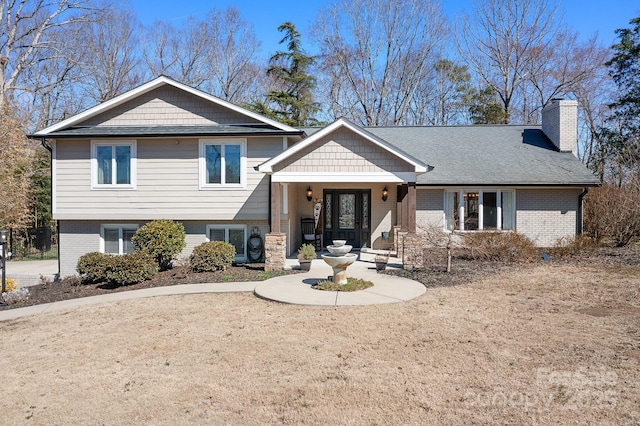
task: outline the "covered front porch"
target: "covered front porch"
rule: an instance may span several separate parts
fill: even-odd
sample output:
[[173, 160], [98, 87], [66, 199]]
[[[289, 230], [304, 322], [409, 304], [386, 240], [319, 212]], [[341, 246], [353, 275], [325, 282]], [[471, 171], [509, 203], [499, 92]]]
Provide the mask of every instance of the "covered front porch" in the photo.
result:
[[[397, 233], [416, 232], [415, 206], [416, 202], [415, 184], [411, 183], [313, 182], [272, 182], [272, 205], [280, 196], [280, 213], [276, 211], [277, 205], [271, 207], [271, 233], [280, 225], [280, 232], [286, 234], [287, 256], [293, 256], [304, 242], [315, 244], [317, 249], [322, 249], [336, 239], [344, 240], [356, 250], [369, 251], [388, 251], [397, 252]], [[312, 219], [311, 231], [302, 221]]]
[[[416, 235], [416, 179], [419, 174], [426, 172], [427, 166], [393, 147], [384, 141], [349, 122], [341, 119], [313, 134], [257, 168], [270, 176], [270, 223], [271, 231], [266, 237], [266, 268], [271, 269], [281, 269], [285, 258], [295, 254], [300, 246], [307, 241], [314, 243], [318, 249], [325, 247], [335, 239], [345, 240], [357, 250], [363, 251], [369, 249], [399, 251], [398, 233]], [[305, 227], [302, 220], [310, 218], [314, 220], [311, 227]]]

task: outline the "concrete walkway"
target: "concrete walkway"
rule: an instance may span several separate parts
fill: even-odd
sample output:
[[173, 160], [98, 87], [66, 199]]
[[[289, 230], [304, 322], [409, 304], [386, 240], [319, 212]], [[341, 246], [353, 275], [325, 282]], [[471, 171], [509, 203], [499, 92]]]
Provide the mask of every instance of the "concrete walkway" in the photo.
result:
[[[259, 297], [270, 300], [293, 304], [325, 306], [347, 306], [395, 303], [412, 299], [425, 293], [426, 289], [421, 283], [404, 278], [376, 273], [374, 263], [367, 261], [358, 261], [349, 267], [348, 276], [365, 279], [373, 282], [374, 286], [367, 289], [354, 292], [334, 292], [314, 290], [310, 286], [332, 275], [332, 269], [320, 259], [312, 261], [311, 272], [287, 275], [257, 282], [234, 282], [199, 284], [190, 284], [149, 288], [68, 300], [8, 310], [0, 311], [0, 321], [15, 319], [49, 312], [72, 309], [78, 307], [118, 301], [161, 296], [206, 293], [253, 292]], [[288, 266], [293, 266], [298, 261], [288, 260]]]

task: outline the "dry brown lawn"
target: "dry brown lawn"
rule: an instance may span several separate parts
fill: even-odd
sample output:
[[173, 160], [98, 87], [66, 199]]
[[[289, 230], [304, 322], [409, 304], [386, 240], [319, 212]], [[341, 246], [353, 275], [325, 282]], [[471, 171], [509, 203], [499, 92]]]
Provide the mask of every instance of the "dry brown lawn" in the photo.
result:
[[69, 424], [98, 425], [163, 424], [519, 424], [640, 424], [640, 267], [615, 266], [538, 265], [459, 286], [429, 288], [424, 296], [406, 303], [365, 307], [328, 308], [291, 306], [268, 302], [247, 294], [218, 294], [164, 297], [107, 304], [0, 323], [2, 354], [0, 361], [0, 424]]

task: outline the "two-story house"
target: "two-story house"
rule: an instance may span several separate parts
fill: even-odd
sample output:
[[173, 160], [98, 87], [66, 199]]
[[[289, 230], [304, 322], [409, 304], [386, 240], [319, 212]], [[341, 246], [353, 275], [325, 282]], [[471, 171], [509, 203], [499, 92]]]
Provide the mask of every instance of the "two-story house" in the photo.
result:
[[322, 128], [292, 128], [165, 77], [161, 77], [32, 135], [52, 145], [53, 214], [59, 225], [60, 276], [74, 275], [77, 260], [82, 254], [94, 251], [117, 254], [132, 251], [130, 239], [137, 228], [148, 221], [163, 218], [183, 222], [187, 233], [185, 255], [204, 240], [223, 240], [234, 244], [239, 262], [249, 258], [249, 239], [261, 235], [267, 269], [283, 268], [285, 256], [294, 255], [304, 238], [301, 218], [314, 218], [314, 229], [325, 246], [333, 239], [345, 239], [357, 248], [419, 247], [415, 233], [421, 226], [435, 225], [448, 232], [481, 232], [485, 230], [513, 230], [525, 234], [541, 246], [551, 246], [558, 238], [574, 236], [581, 228], [581, 200], [587, 189], [600, 183], [575, 156], [577, 137], [577, 102], [556, 100], [543, 111], [543, 126], [363, 127], [342, 119]]

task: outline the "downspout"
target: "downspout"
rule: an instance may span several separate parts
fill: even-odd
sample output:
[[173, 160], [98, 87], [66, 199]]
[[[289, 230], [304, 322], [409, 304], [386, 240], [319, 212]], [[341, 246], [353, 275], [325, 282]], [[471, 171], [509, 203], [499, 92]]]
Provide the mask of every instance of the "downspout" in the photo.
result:
[[[42, 137], [40, 141], [42, 146], [50, 153], [50, 157], [51, 163], [50, 170], [51, 192], [50, 191], [51, 202], [53, 202], [53, 157], [52, 159], [53, 151], [51, 145], [47, 144], [46, 138]], [[60, 254], [60, 224], [58, 220], [56, 220], [56, 230], [58, 242], [58, 254], [57, 258], [58, 268], [58, 272], [57, 276], [60, 278], [61, 265]]]
[[273, 227], [272, 220], [271, 212], [272, 212], [271, 206], [272, 190], [272, 177], [273, 176], [269, 175], [269, 180], [268, 189], [269, 187], [268, 200], [269, 200], [267, 204], [268, 206], [268, 215], [267, 220], [269, 224], [269, 232], [271, 232]]
[[577, 219], [577, 234], [580, 235], [583, 233], [583, 218], [584, 212], [583, 201], [584, 197], [588, 194], [588, 187], [584, 187], [584, 188], [583, 192], [579, 194], [578, 216]]

